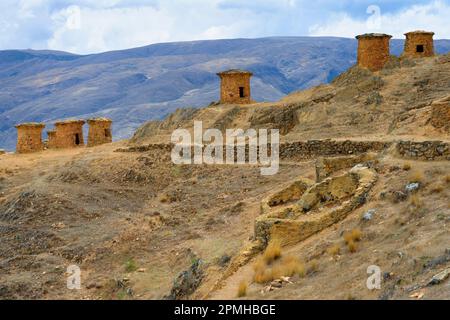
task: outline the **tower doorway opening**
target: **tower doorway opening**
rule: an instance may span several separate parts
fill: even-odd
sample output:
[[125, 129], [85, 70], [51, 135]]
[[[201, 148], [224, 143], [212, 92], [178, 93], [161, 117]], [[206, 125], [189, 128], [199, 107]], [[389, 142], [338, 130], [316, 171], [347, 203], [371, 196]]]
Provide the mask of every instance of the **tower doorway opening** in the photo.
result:
[[239, 94], [240, 98], [244, 98], [245, 96], [245, 92], [244, 87], [239, 87]]

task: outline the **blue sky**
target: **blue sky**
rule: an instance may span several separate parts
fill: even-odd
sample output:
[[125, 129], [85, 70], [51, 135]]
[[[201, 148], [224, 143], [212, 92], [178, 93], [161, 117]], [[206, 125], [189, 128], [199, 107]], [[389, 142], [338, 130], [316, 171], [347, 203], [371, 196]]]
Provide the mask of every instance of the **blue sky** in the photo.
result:
[[386, 32], [400, 39], [404, 32], [420, 29], [436, 31], [436, 38], [450, 38], [450, 0], [397, 1], [333, 0], [133, 0], [0, 0], [0, 49], [45, 49], [60, 50], [83, 54], [129, 48], [162, 42], [230, 38], [250, 38], [270, 36], [335, 36], [352, 37], [363, 32]]

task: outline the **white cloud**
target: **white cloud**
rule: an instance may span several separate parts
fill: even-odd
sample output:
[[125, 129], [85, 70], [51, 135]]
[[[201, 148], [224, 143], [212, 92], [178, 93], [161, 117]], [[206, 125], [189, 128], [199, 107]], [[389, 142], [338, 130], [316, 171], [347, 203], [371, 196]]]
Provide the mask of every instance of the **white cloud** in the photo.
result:
[[[435, 31], [438, 38], [450, 38], [450, 29], [447, 22], [450, 12], [450, 0], [431, 2], [427, 5], [411, 5], [405, 0], [390, 1], [378, 0], [382, 14], [378, 20], [372, 13], [370, 20], [366, 22], [366, 9], [372, 1], [368, 0], [348, 0], [342, 1], [326, 0], [191, 0], [0, 0], [0, 49], [26, 48], [63, 50], [78, 53], [90, 53], [136, 47], [161, 42], [231, 38], [247, 38], [275, 36], [328, 35], [353, 37], [357, 34], [372, 31], [390, 33], [400, 38], [404, 32], [415, 29], [429, 29]], [[417, 0], [423, 3], [429, 0]]]
[[449, 18], [450, 16], [450, 6], [442, 1], [436, 1], [425, 5], [414, 5], [395, 14], [388, 13], [384, 15], [381, 6], [381, 15], [378, 22], [374, 24], [370, 15], [367, 20], [359, 19], [355, 19], [345, 12], [332, 14], [330, 21], [322, 25], [315, 25], [309, 28], [310, 35], [317, 36], [330, 36], [353, 37], [359, 34], [370, 32], [381, 32], [390, 34], [397, 38], [404, 38], [404, 33], [409, 31], [420, 30], [434, 31], [436, 34], [435, 38], [450, 38]]
[[163, 10], [158, 10], [153, 7], [109, 8], [96, 9], [94, 8], [81, 8], [77, 6], [73, 6], [56, 12], [51, 17], [55, 27], [52, 37], [48, 41], [48, 47], [51, 49], [69, 49], [72, 51], [84, 53], [105, 51], [113, 49], [135, 47], [151, 43], [162, 42], [171, 40], [169, 30], [173, 29], [175, 23], [172, 17], [168, 13]]

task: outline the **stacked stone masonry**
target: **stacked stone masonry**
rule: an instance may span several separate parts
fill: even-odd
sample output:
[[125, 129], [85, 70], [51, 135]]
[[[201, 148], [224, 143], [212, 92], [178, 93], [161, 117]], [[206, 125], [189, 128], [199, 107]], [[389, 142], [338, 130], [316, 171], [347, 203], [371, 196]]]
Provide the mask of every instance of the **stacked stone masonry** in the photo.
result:
[[251, 89], [250, 80], [253, 74], [249, 72], [241, 70], [231, 70], [223, 72], [217, 74], [221, 79], [221, 92], [220, 103], [225, 104], [248, 104], [252, 103], [251, 94]]
[[18, 135], [16, 149], [16, 153], [30, 153], [42, 151], [44, 149], [44, 145], [42, 139], [42, 132], [46, 125], [39, 123], [26, 123], [24, 124], [20, 124], [16, 126]]
[[412, 58], [429, 57], [434, 56], [435, 51], [434, 50], [434, 44], [433, 39], [434, 33], [425, 31], [416, 31], [410, 32], [405, 34], [406, 38], [404, 51], [403, 56]]
[[54, 130], [50, 130], [52, 131], [47, 131], [47, 148], [52, 149], [57, 147], [56, 142], [56, 131]]
[[410, 159], [421, 160], [450, 160], [450, 144], [445, 142], [439, 141], [428, 141], [420, 142], [402, 141], [397, 144], [397, 150], [400, 156]]
[[374, 72], [381, 70], [390, 59], [390, 40], [392, 36], [385, 34], [364, 34], [356, 37], [358, 40], [358, 55], [357, 62], [358, 66], [368, 69]]
[[354, 141], [348, 140], [344, 141], [326, 140], [311, 140], [304, 142], [299, 142], [287, 143], [280, 145], [280, 159], [311, 159], [320, 156], [334, 156], [355, 155], [370, 152], [381, 152], [391, 146], [392, 142], [370, 141]]
[[[374, 160], [374, 155], [369, 153], [377, 153], [382, 152], [394, 145], [401, 157], [410, 159], [413, 158], [419, 160], [450, 160], [450, 147], [449, 143], [440, 141], [427, 141], [423, 142], [401, 141], [397, 142], [367, 141], [353, 141], [349, 140], [345, 141], [325, 140], [312, 140], [302, 142], [282, 143], [279, 147], [280, 159], [285, 160], [295, 161], [310, 160], [319, 157], [327, 157], [348, 156], [341, 159], [335, 160], [339, 163], [349, 163], [354, 164], [358, 162], [365, 162]], [[163, 152], [170, 153], [175, 145], [171, 144], [150, 144], [148, 145], [117, 149], [116, 152]], [[191, 155], [194, 156], [194, 149], [191, 147]], [[357, 157], [347, 157], [354, 154]], [[334, 163], [332, 171], [336, 169]], [[342, 169], [348, 165], [341, 165]], [[269, 150], [271, 145], [268, 145]]]
[[111, 130], [112, 120], [104, 118], [97, 118], [88, 120], [89, 127], [88, 142], [88, 147], [96, 146], [112, 142], [112, 135]]
[[[54, 139], [51, 144], [56, 148], [72, 148], [82, 146], [84, 146], [83, 127], [86, 121], [82, 120], [69, 120], [55, 123], [55, 134]], [[49, 140], [50, 143], [50, 137]]]

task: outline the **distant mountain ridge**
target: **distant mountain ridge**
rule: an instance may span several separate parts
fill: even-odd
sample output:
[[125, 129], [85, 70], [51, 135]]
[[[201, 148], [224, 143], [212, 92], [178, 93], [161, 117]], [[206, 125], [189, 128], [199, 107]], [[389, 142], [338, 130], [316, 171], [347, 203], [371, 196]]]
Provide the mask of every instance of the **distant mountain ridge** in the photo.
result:
[[[231, 68], [248, 69], [255, 74], [252, 82], [253, 98], [258, 101], [274, 101], [291, 92], [330, 81], [355, 63], [357, 44], [355, 39], [327, 37], [276, 37], [272, 38], [201, 41], [159, 44], [138, 48], [87, 55], [78, 55], [56, 51], [12, 50], [0, 51], [0, 148], [14, 150], [16, 137], [14, 125], [23, 122], [36, 121], [48, 123], [48, 130], [55, 120], [73, 117], [82, 118], [105, 116], [114, 119], [113, 133], [115, 139], [127, 138], [144, 122], [151, 119], [161, 119], [179, 107], [202, 107], [219, 98], [219, 81], [216, 72]], [[436, 40], [437, 53], [450, 52], [450, 40]], [[393, 54], [400, 55], [403, 49], [403, 40], [392, 40], [391, 45]]]

